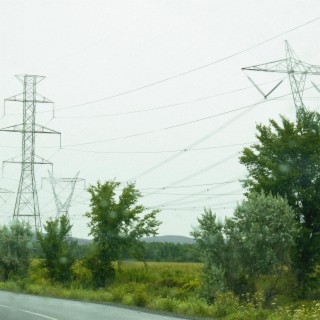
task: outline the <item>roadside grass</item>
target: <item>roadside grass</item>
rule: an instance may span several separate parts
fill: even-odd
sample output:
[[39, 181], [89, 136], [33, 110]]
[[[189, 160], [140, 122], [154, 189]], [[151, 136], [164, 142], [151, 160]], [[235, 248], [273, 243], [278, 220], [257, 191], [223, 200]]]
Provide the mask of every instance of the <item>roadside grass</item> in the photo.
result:
[[209, 305], [198, 296], [201, 283], [200, 277], [202, 267], [202, 263], [185, 263], [149, 262], [146, 267], [143, 263], [132, 261], [124, 261], [116, 271], [116, 278], [114, 283], [106, 288], [94, 290], [90, 288], [91, 274], [78, 260], [73, 267], [74, 276], [73, 281], [67, 285], [52, 283], [48, 280], [46, 270], [42, 268], [40, 260], [33, 260], [30, 267], [28, 278], [16, 281], [0, 282], [0, 289], [18, 292], [24, 292], [39, 295], [50, 296], [96, 302], [112, 302], [175, 313], [175, 314], [194, 317], [217, 318], [228, 320], [309, 320], [320, 319], [320, 301], [298, 301], [291, 303], [281, 304], [274, 302], [271, 309], [263, 309], [263, 292], [256, 293], [255, 304], [242, 302], [231, 292], [217, 294], [215, 304]]

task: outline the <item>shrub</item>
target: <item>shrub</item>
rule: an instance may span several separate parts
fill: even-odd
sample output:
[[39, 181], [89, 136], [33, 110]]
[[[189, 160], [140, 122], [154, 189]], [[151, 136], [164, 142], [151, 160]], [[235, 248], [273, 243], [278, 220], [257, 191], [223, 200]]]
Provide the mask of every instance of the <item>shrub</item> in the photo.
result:
[[73, 265], [71, 269], [73, 274], [72, 281], [72, 286], [74, 286], [80, 288], [90, 288], [92, 285], [93, 281], [93, 277], [91, 271], [84, 265], [83, 261], [77, 260]]

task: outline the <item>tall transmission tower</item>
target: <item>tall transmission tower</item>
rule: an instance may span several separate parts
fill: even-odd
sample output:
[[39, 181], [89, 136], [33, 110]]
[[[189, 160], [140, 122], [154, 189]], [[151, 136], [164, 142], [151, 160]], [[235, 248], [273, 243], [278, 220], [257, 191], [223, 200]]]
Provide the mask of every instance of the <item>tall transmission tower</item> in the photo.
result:
[[16, 78], [23, 84], [23, 92], [19, 94], [6, 99], [4, 101], [23, 102], [23, 123], [0, 129], [0, 131], [15, 132], [22, 133], [22, 155], [20, 159], [13, 158], [5, 161], [2, 163], [17, 163], [21, 164], [21, 171], [20, 178], [13, 215], [13, 219], [22, 220], [34, 226], [36, 230], [41, 231], [41, 222], [36, 183], [34, 167], [35, 164], [50, 164], [52, 167], [52, 163], [40, 157], [36, 156], [35, 151], [35, 136], [37, 133], [60, 134], [60, 147], [61, 145], [61, 133], [37, 124], [35, 121], [37, 103], [52, 103], [52, 101], [37, 93], [37, 84], [46, 77], [35, 75], [16, 75]]
[[[43, 178], [50, 181], [53, 193], [56, 206], [57, 213], [56, 216], [58, 219], [63, 214], [64, 214], [70, 219], [69, 215], [69, 211], [71, 204], [76, 184], [79, 182], [83, 182], [84, 184], [84, 190], [85, 188], [85, 179], [79, 178], [79, 173], [78, 171], [74, 178], [59, 178], [53, 177], [52, 173], [48, 170], [49, 176], [49, 178]], [[62, 192], [62, 191], [67, 190], [66, 189], [70, 190], [68, 195], [63, 202], [59, 196]], [[60, 192], [56, 189], [60, 186]]]
[[[303, 102], [303, 94], [307, 75], [320, 75], [320, 66], [316, 65], [309, 64], [300, 60], [294, 52], [287, 41], [285, 41], [286, 58], [279, 60], [261, 64], [248, 67], [242, 68], [242, 70], [258, 71], [278, 73], [286, 73], [289, 77], [292, 95], [295, 105], [297, 111], [302, 108], [306, 108]], [[282, 82], [281, 80], [269, 93], [265, 95], [259, 87], [254, 83], [252, 79], [248, 77], [251, 82], [255, 85], [259, 92], [263, 94], [266, 99], [270, 93], [271, 94]], [[319, 89], [316, 87], [317, 91]]]

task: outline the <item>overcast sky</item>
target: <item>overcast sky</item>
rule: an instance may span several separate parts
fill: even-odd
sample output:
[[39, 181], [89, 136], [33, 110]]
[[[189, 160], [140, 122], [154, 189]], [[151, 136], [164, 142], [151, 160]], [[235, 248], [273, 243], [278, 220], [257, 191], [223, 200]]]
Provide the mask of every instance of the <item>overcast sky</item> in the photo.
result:
[[[60, 0], [0, 0], [0, 38], [1, 48], [0, 71], [0, 101], [22, 92], [21, 83], [13, 76], [17, 74], [35, 74], [47, 77], [38, 86], [38, 92], [55, 102], [55, 118], [50, 105], [38, 104], [36, 122], [62, 133], [62, 149], [59, 149], [59, 137], [51, 135], [36, 135], [36, 154], [54, 163], [55, 177], [73, 177], [79, 170], [87, 185], [111, 179], [123, 182], [134, 181], [144, 195], [141, 203], [148, 207], [162, 209], [158, 217], [163, 223], [160, 228], [160, 235], [174, 234], [188, 236], [205, 206], [212, 208], [220, 218], [231, 215], [236, 205], [244, 197], [239, 179], [246, 177], [246, 171], [237, 158], [244, 147], [255, 141], [256, 123], [267, 123], [270, 118], [279, 119], [279, 113], [294, 119], [295, 109], [290, 93], [290, 84], [285, 74], [245, 73], [240, 68], [285, 58], [285, 40], [287, 40], [301, 59], [312, 64], [320, 64], [320, 2], [316, 0], [258, 0], [205, 1], [201, 0], [100, 0]], [[83, 215], [88, 209], [89, 196], [80, 182], [76, 188], [70, 213], [74, 236], [88, 237], [87, 220]], [[56, 214], [50, 183], [41, 179], [48, 176], [48, 166], [37, 166], [36, 173], [42, 222]], [[21, 154], [21, 134], [0, 132], [0, 162]], [[20, 165], [5, 165], [0, 187], [16, 192], [20, 175]], [[22, 123], [22, 105], [18, 103], [6, 103], [6, 116], [0, 119], [0, 128]], [[12, 217], [16, 194], [9, 195], [3, 194], [0, 200], [0, 224], [9, 221]], [[318, 110], [320, 94], [306, 80], [305, 103], [309, 108]], [[282, 79], [287, 79], [270, 96], [269, 101], [262, 103], [263, 97], [249, 82], [247, 74], [267, 93]], [[68, 196], [69, 188], [63, 184], [58, 191], [62, 201]], [[320, 79], [314, 78], [314, 82], [320, 84]]]

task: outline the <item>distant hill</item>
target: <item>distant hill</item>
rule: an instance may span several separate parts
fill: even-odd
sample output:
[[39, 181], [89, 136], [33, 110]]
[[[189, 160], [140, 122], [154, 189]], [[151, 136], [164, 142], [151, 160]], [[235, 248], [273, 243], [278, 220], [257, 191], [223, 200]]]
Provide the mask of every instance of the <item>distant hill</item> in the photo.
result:
[[[189, 237], [174, 235], [167, 235], [165, 236], [158, 236], [142, 238], [141, 240], [145, 242], [160, 242], [165, 243], [163, 242], [178, 243], [183, 244], [188, 243], [186, 244], [191, 244], [195, 243], [195, 240]], [[79, 245], [84, 245], [92, 242], [93, 241], [89, 239], [77, 238], [73, 237], [73, 239], [77, 241]]]
[[88, 239], [87, 239], [72, 237], [72, 239], [77, 241], [78, 243], [78, 245], [85, 245], [92, 242], [92, 240]]
[[142, 241], [149, 242], [163, 242], [178, 243], [183, 244], [188, 243], [186, 244], [191, 244], [195, 243], [195, 240], [191, 238], [183, 236], [173, 235], [167, 235], [165, 236], [161, 236], [147, 237], [142, 239]]

